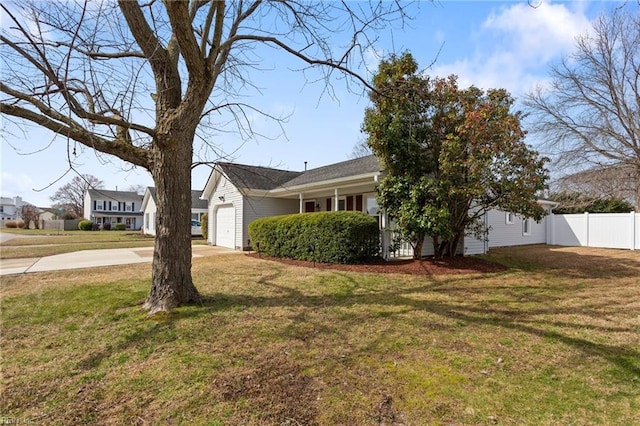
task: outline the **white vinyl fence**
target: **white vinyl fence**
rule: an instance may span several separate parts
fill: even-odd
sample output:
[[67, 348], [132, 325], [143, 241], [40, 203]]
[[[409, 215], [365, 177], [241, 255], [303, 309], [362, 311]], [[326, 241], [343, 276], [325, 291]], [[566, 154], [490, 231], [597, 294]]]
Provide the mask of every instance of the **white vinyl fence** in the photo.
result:
[[549, 215], [547, 242], [552, 245], [599, 247], [603, 248], [640, 249], [640, 213], [627, 213], [579, 214]]

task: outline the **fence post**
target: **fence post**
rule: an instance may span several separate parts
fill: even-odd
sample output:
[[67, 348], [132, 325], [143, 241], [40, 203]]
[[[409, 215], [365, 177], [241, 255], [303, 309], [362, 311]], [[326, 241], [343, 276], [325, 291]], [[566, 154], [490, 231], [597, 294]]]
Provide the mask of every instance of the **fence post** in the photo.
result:
[[585, 233], [585, 238], [586, 242], [584, 246], [589, 247], [589, 213], [587, 212], [584, 213], [585, 217], [585, 223], [584, 227]]

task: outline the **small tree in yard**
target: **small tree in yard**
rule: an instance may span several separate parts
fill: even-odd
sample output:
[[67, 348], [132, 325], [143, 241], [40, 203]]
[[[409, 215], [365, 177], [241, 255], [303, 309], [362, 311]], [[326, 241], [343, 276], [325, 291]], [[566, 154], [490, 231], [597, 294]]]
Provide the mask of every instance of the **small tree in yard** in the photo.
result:
[[[3, 78], [0, 84], [2, 114], [41, 126], [67, 138], [71, 145], [78, 143], [148, 170], [153, 178], [157, 196], [157, 218], [151, 290], [144, 306], [152, 313], [171, 309], [185, 303], [200, 301], [200, 296], [192, 281], [190, 225], [191, 169], [194, 158], [194, 141], [201, 122], [215, 126], [214, 120], [231, 123], [241, 135], [252, 135], [252, 117], [257, 113], [273, 117], [247, 102], [247, 91], [255, 88], [251, 80], [252, 72], [260, 72], [260, 54], [273, 49], [289, 54], [305, 66], [318, 68], [329, 85], [330, 76], [337, 74], [356, 82], [365, 83], [352, 69], [361, 63], [376, 34], [388, 23], [407, 16], [398, 2], [375, 1], [371, 2], [223, 1], [179, 0], [167, 1], [43, 2], [26, 0], [10, 7], [3, 4], [2, 60]], [[201, 140], [214, 148], [213, 135], [232, 130], [220, 124], [216, 130], [199, 135]]]
[[22, 219], [25, 225], [24, 228], [29, 229], [32, 222], [37, 230], [39, 227], [39, 216], [38, 209], [32, 205], [27, 204], [22, 206], [20, 212]]
[[536, 193], [544, 189], [548, 177], [544, 166], [545, 160], [523, 142], [525, 134], [520, 125], [521, 113], [510, 111], [514, 101], [504, 89], [491, 89], [486, 92], [474, 87], [459, 89], [454, 75], [446, 79], [426, 77], [419, 73], [417, 64], [409, 53], [382, 62], [373, 80], [374, 89], [369, 96], [373, 105], [365, 111], [363, 130], [368, 136], [368, 144], [381, 161], [386, 173], [378, 188], [378, 202], [397, 224], [402, 237], [413, 245], [415, 259], [421, 256], [423, 242], [426, 236], [432, 237], [435, 257], [454, 256], [467, 231], [481, 238], [484, 232], [479, 220], [488, 209], [498, 208], [540, 220], [545, 212], [536, 202]]

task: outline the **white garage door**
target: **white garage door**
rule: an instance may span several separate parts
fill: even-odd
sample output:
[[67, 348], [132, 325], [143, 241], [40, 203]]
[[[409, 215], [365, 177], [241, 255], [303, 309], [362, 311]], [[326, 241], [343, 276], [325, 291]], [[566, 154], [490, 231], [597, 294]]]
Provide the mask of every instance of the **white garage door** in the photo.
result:
[[231, 248], [235, 248], [235, 208], [232, 206], [219, 207], [216, 214], [216, 245], [219, 246]]

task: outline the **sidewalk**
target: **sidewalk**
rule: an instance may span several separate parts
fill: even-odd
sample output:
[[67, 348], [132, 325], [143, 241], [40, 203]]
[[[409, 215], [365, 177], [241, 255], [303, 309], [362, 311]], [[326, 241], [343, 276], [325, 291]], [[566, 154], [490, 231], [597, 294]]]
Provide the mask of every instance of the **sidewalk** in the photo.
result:
[[[153, 248], [149, 247], [137, 248], [108, 249], [96, 250], [86, 250], [38, 258], [4, 259], [0, 259], [0, 275], [5, 275], [38, 272], [107, 266], [151, 262], [153, 258]], [[239, 254], [243, 252], [215, 246], [201, 245], [193, 245], [192, 250], [193, 258], [226, 254]]]

